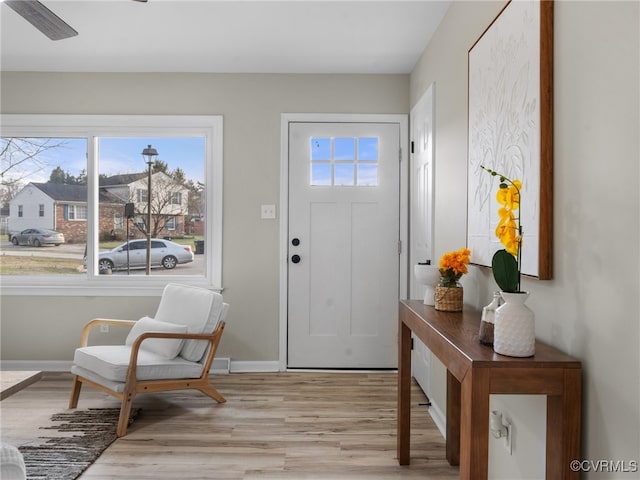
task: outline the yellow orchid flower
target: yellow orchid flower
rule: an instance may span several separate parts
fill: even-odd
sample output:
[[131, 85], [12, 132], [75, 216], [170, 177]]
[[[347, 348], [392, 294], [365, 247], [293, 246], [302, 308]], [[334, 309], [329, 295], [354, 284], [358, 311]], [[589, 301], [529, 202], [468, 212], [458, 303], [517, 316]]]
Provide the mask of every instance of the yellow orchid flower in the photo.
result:
[[520, 239], [517, 233], [518, 227], [514, 217], [513, 213], [502, 208], [499, 211], [500, 221], [499, 221], [495, 231], [496, 236], [505, 247], [508, 252], [516, 256], [518, 252]]
[[[517, 218], [513, 212], [520, 209], [520, 194], [523, 183], [519, 180], [512, 180], [498, 172], [484, 166], [480, 165], [481, 169], [498, 178], [500, 183], [496, 196], [496, 200], [501, 206], [498, 210], [499, 221], [494, 233], [505, 248], [494, 253], [492, 261], [492, 267], [495, 280], [502, 290], [509, 292], [520, 292], [520, 276], [522, 245], [522, 227], [520, 223], [521, 211]], [[515, 263], [511, 257], [515, 257]]]
[[496, 195], [496, 199], [498, 203], [502, 205], [509, 210], [516, 210], [519, 208], [520, 196], [519, 192], [521, 187], [521, 182], [518, 180], [514, 180], [513, 185], [503, 188], [499, 188]]

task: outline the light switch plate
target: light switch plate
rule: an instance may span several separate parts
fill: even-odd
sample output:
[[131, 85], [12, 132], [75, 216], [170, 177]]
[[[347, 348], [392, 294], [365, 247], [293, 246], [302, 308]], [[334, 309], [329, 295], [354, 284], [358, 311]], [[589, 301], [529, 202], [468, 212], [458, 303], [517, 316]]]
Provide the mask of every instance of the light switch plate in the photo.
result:
[[276, 206], [272, 204], [264, 204], [262, 205], [261, 206], [261, 219], [275, 219], [276, 217]]

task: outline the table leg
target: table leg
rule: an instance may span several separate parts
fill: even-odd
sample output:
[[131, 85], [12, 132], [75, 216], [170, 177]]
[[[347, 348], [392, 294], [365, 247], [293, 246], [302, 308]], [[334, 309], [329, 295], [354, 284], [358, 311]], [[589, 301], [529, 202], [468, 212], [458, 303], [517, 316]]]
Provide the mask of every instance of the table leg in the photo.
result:
[[546, 474], [546, 478], [571, 479], [576, 479], [580, 478], [580, 472], [571, 470], [570, 465], [572, 460], [580, 460], [581, 416], [581, 369], [565, 369], [563, 395], [547, 395]]
[[460, 451], [460, 479], [487, 480], [488, 471], [489, 409], [489, 370], [481, 368], [472, 368], [467, 373], [461, 384]]
[[461, 404], [461, 387], [460, 383], [452, 373], [447, 370], [447, 394], [446, 399], [447, 403], [446, 418], [446, 458], [450, 465], [459, 465], [460, 461], [460, 426]]
[[400, 319], [399, 323], [398, 368], [398, 391], [397, 396], [398, 400], [397, 435], [397, 457], [400, 465], [408, 465], [410, 462], [410, 432], [411, 410], [411, 331]]

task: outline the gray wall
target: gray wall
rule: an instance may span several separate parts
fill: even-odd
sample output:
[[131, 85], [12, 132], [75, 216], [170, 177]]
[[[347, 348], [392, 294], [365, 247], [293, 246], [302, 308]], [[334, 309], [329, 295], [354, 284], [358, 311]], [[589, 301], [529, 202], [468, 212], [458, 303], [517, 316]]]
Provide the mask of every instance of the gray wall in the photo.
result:
[[[581, 359], [584, 366], [583, 458], [593, 460], [640, 461], [640, 424], [639, 285], [640, 206], [638, 193], [639, 167], [640, 15], [639, 2], [593, 2], [555, 1], [554, 216], [554, 278], [550, 281], [525, 280], [524, 289], [532, 292], [528, 304], [536, 314], [536, 336]], [[505, 4], [501, 2], [454, 2], [411, 76], [411, 105], [415, 103], [431, 83], [435, 81], [435, 256], [465, 244], [466, 228], [465, 205], [458, 198], [465, 190], [467, 130], [467, 51]], [[513, 419], [516, 430], [514, 455], [510, 458], [498, 440], [491, 440], [490, 464], [491, 478], [543, 478], [545, 401], [542, 397], [492, 396], [492, 407], [504, 410]], [[496, 286], [488, 269], [475, 268], [464, 279], [466, 301], [479, 307], [487, 303]], [[431, 397], [444, 406], [444, 370], [437, 363], [432, 378], [441, 379]], [[600, 473], [588, 473], [585, 478], [636, 478], [638, 473]]]
[[[96, 74], [14, 73], [4, 72], [1, 77], [0, 93], [2, 113], [115, 114], [220, 114], [224, 116], [224, 187], [223, 282], [225, 298], [232, 306], [218, 355], [242, 361], [278, 361], [279, 302], [279, 221], [260, 219], [260, 204], [278, 204], [280, 191], [280, 113], [407, 113], [409, 109], [409, 75], [275, 75], [223, 74]], [[2, 360], [71, 360], [79, 338], [80, 327], [89, 319], [96, 316], [134, 319], [155, 312], [158, 298], [132, 297], [119, 298], [11, 296], [3, 295], [0, 308], [2, 333]], [[108, 340], [109, 336], [103, 334], [99, 340]]]

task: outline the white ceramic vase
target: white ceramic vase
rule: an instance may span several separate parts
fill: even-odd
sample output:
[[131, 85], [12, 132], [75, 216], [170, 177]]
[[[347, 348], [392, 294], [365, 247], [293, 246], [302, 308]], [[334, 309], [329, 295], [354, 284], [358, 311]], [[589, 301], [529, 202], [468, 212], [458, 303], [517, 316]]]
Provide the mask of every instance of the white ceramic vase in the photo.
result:
[[500, 292], [505, 302], [495, 312], [494, 345], [494, 351], [500, 354], [515, 357], [528, 357], [534, 355], [535, 351], [535, 317], [534, 313], [525, 303], [529, 295], [529, 292], [512, 293]]
[[439, 267], [434, 265], [426, 264], [416, 264], [414, 267], [414, 275], [418, 283], [425, 285], [426, 289], [424, 294], [423, 303], [431, 306], [435, 305], [435, 289], [439, 281], [440, 277]]

